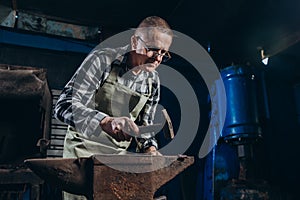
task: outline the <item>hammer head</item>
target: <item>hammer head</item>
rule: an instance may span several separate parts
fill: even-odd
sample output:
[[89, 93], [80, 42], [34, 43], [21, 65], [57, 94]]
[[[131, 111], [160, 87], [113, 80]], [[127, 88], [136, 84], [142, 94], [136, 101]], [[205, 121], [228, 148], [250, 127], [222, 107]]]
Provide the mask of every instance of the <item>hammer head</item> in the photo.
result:
[[163, 122], [161, 123], [154, 124], [146, 126], [139, 126], [139, 132], [140, 134], [152, 132], [158, 133], [161, 129], [164, 133], [165, 138], [169, 139], [173, 139], [174, 137], [174, 131], [172, 123], [170, 118], [165, 108], [164, 110], [163, 108], [162, 113], [164, 120], [165, 118], [165, 122], [163, 125]]

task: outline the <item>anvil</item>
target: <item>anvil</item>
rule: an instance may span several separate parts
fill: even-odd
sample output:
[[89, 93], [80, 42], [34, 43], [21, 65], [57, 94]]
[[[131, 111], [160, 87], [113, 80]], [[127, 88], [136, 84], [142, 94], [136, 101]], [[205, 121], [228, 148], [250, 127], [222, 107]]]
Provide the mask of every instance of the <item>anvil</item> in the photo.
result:
[[94, 155], [90, 157], [82, 158], [49, 158], [27, 159], [25, 162], [29, 168], [44, 180], [67, 192], [83, 195], [88, 199], [101, 200], [114, 200], [118, 199], [127, 200], [153, 200], [155, 192], [163, 185], [172, 179], [188, 167], [194, 163], [194, 157], [188, 156], [158, 156], [138, 154], [114, 155], [116, 154], [106, 155]]

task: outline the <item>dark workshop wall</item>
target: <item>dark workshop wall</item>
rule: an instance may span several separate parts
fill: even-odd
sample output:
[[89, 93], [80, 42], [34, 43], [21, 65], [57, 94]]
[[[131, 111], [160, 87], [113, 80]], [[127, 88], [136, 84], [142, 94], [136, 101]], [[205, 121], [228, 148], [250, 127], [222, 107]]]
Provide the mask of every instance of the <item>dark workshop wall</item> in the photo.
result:
[[0, 63], [7, 64], [15, 65], [28, 66], [47, 69], [47, 73], [49, 85], [50, 89], [61, 89], [72, 75], [84, 59], [86, 55], [81, 53], [66, 52], [35, 48], [12, 45], [0, 44]]
[[297, 106], [299, 106], [299, 99], [295, 98], [299, 95], [299, 90], [295, 90], [295, 86], [300, 83], [300, 61], [299, 57], [300, 43], [270, 58], [268, 66], [266, 66], [265, 75], [270, 115], [265, 125], [265, 138], [267, 159], [264, 166], [268, 169], [266, 174], [268, 179], [273, 186], [277, 193], [275, 194], [283, 199], [297, 199], [297, 193], [300, 177], [299, 172], [300, 166], [298, 159], [300, 152], [299, 146], [300, 134], [300, 124], [298, 120]]

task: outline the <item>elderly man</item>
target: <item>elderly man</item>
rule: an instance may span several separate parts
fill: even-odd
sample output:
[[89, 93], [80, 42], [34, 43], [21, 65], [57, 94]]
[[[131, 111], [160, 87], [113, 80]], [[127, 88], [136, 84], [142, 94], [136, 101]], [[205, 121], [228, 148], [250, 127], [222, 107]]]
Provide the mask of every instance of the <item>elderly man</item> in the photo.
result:
[[135, 31], [131, 38], [131, 44], [124, 47], [114, 48], [100, 48], [99, 44], [86, 58], [62, 91], [54, 110], [56, 118], [68, 124], [69, 126], [65, 139], [63, 157], [86, 157], [95, 154], [120, 154], [126, 152], [129, 146], [135, 145], [138, 152], [157, 154], [158, 145], [152, 133], [140, 135], [138, 126], [149, 125], [153, 123], [154, 116], [160, 95], [160, 81], [156, 70], [159, 65], [171, 58], [168, 51], [172, 42], [173, 36], [172, 30], [164, 19], [156, 16], [150, 16], [143, 20]]

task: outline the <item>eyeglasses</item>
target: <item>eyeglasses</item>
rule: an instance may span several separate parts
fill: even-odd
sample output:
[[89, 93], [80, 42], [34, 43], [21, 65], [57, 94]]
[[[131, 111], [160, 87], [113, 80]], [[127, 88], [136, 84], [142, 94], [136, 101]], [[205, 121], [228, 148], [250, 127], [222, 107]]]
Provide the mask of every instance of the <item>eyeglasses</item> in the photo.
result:
[[144, 47], [146, 51], [146, 53], [151, 52], [149, 51], [153, 52], [153, 54], [152, 58], [156, 58], [158, 56], [162, 56], [162, 62], [167, 62], [170, 58], [171, 60], [171, 56], [170, 53], [166, 50], [158, 48], [153, 47], [149, 47], [146, 43], [140, 36], [136, 36], [136, 38], [142, 42]]

